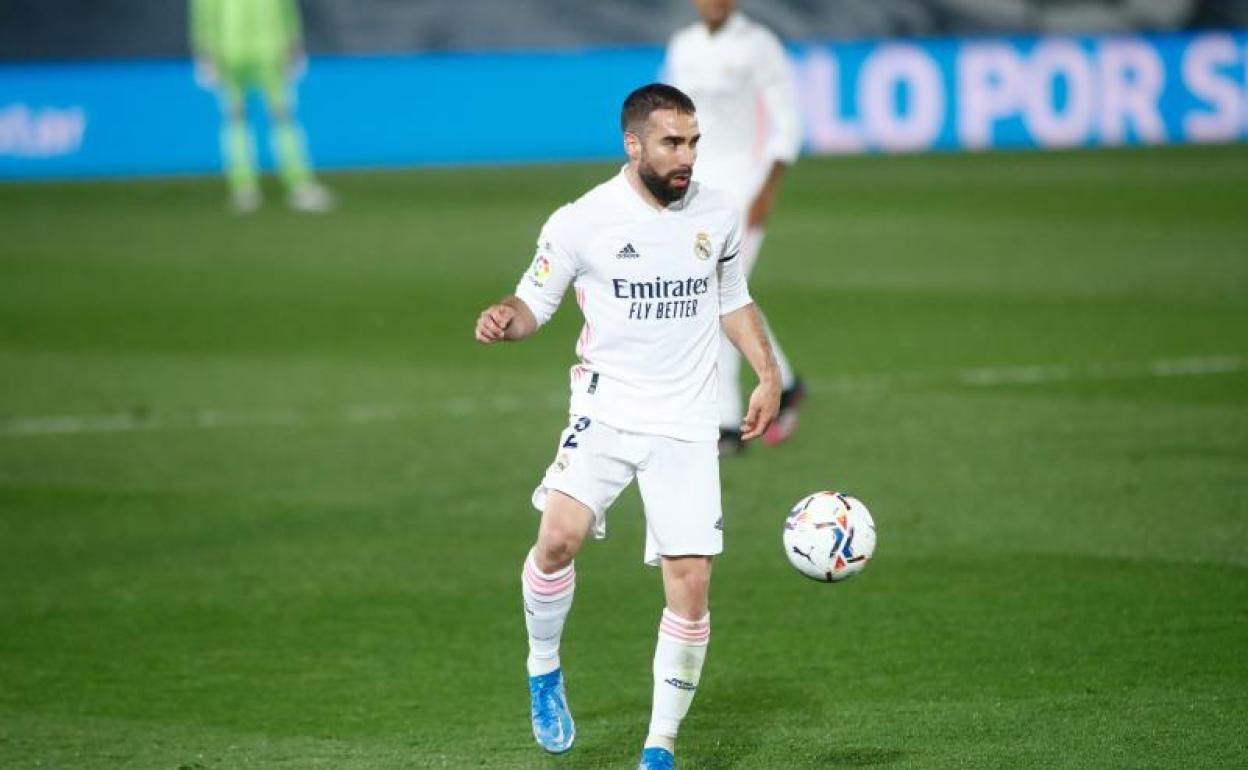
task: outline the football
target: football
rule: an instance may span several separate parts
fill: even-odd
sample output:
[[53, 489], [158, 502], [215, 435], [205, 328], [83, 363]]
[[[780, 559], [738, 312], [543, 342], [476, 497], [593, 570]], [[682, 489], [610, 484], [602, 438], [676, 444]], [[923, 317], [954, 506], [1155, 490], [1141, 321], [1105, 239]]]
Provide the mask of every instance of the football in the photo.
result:
[[858, 499], [840, 492], [821, 491], [804, 497], [790, 511], [783, 530], [783, 542], [786, 556], [794, 568], [809, 578], [823, 582], [838, 582], [848, 579], [861, 572], [874, 553], [876, 542], [875, 524], [867, 507]]

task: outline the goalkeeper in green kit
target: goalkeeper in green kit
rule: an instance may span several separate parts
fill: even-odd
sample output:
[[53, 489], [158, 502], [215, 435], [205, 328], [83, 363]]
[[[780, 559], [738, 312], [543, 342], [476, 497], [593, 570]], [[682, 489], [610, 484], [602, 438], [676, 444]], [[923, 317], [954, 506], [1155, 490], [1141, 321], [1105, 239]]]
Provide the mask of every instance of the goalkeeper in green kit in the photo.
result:
[[298, 211], [319, 212], [333, 208], [333, 195], [315, 180], [305, 150], [303, 133], [294, 116], [293, 82], [303, 69], [304, 59], [300, 20], [296, 0], [191, 0], [191, 48], [196, 61], [196, 78], [202, 85], [219, 90], [224, 120], [221, 141], [232, 206], [240, 214], [256, 210], [262, 204], [253, 135], [246, 118], [246, 95], [252, 87], [262, 92], [270, 113], [272, 146], [290, 206]]

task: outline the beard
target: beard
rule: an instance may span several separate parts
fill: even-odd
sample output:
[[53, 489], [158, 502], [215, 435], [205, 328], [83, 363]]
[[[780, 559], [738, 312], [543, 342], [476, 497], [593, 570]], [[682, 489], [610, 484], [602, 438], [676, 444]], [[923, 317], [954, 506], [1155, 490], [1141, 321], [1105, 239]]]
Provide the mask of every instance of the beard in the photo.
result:
[[[649, 164], [642, 162], [638, 167], [638, 176], [649, 191], [654, 197], [666, 205], [673, 203], [682, 199], [688, 191], [691, 180], [692, 169], [687, 167], [679, 167], [664, 175], [659, 175]], [[687, 180], [684, 186], [675, 186], [672, 181], [677, 177], [682, 177]]]

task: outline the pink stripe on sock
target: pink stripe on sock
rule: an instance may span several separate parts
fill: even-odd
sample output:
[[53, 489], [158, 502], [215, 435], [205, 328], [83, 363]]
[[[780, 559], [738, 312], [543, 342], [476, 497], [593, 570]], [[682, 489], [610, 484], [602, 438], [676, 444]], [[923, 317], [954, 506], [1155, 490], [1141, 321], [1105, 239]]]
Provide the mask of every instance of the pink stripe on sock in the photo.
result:
[[709, 640], [710, 632], [709, 626], [705, 626], [699, 629], [691, 629], [683, 628], [676, 624], [671, 622], [664, 618], [660, 624], [660, 634], [678, 641], [689, 642], [704, 642]]
[[[562, 570], [558, 570], [554, 573], [548, 575], [540, 571], [530, 555], [525, 561], [525, 569], [531, 573], [536, 578], [540, 580], [549, 582], [563, 579], [569, 575], [574, 574], [574, 565], [570, 565]], [[557, 574], [562, 571], [565, 574]]]
[[532, 578], [525, 576], [525, 584], [527, 588], [535, 594], [541, 596], [553, 596], [561, 594], [574, 585], [574, 579], [570, 579], [556, 584], [537, 584]]
[[659, 633], [661, 637], [666, 637], [674, 641], [690, 644], [705, 644], [709, 641], [710, 631], [710, 619], [709, 614], [698, 620], [691, 621], [685, 619], [665, 608], [661, 615]]
[[709, 613], [696, 620], [688, 620], [665, 608], [661, 614], [661, 621], [670, 623], [679, 627], [691, 630], [698, 630], [710, 627], [710, 618]]
[[541, 574], [530, 561], [526, 560], [525, 566], [522, 577], [526, 586], [536, 594], [544, 596], [556, 595], [564, 592], [575, 583], [575, 572], [572, 568], [564, 575], [554, 578]]
[[575, 574], [574, 567], [567, 568], [565, 574], [555, 575], [547, 575], [539, 571], [531, 561], [526, 561], [525, 568], [525, 572], [536, 582], [540, 584], [548, 584], [559, 583], [574, 579]]

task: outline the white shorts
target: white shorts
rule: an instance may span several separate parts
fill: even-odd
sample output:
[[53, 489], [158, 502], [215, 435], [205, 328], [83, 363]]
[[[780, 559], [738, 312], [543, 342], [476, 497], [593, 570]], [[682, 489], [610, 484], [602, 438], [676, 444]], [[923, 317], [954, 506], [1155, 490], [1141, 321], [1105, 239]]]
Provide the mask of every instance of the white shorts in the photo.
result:
[[544, 510], [548, 490], [560, 491], [587, 506], [594, 515], [594, 537], [606, 537], [606, 510], [636, 476], [641, 495], [646, 522], [645, 564], [658, 565], [661, 556], [714, 555], [721, 553], [723, 545], [721, 496], [717, 445], [715, 441], [690, 442], [657, 435], [632, 433], [574, 415], [560, 438], [555, 459], [531, 498], [537, 510]]

